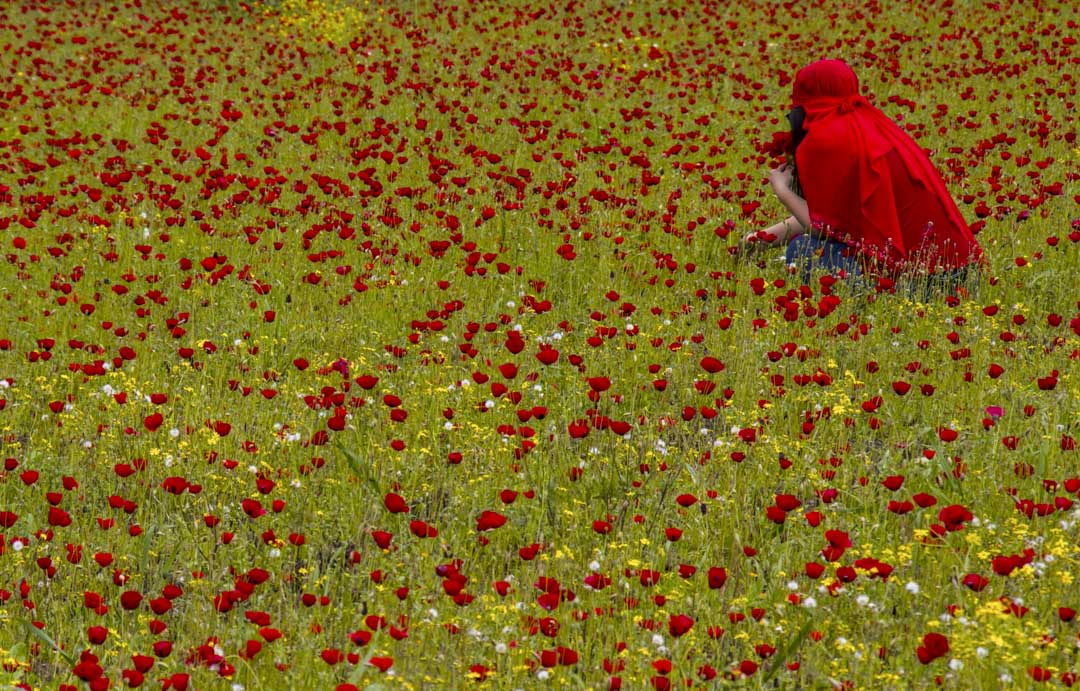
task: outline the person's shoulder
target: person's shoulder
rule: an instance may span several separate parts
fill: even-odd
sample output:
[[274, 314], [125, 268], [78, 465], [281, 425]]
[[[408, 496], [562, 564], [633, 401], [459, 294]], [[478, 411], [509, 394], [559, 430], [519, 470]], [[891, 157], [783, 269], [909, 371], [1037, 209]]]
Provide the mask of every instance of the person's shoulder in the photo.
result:
[[850, 133], [844, 123], [840, 122], [841, 118], [829, 118], [813, 123], [812, 127], [807, 129], [807, 133], [796, 152], [796, 163], [801, 168], [819, 168], [841, 164], [845, 153], [850, 147]]
[[806, 126], [807, 132], [804, 142], [814, 140], [819, 144], [826, 143], [834, 139], [842, 137], [846, 138], [850, 133], [850, 124], [845, 117], [832, 116], [815, 120]]

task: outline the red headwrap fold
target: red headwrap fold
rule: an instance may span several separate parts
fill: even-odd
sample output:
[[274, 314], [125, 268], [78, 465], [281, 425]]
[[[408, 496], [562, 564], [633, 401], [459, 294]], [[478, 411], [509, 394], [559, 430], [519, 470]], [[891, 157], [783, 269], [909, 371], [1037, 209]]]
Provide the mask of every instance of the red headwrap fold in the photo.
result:
[[859, 94], [858, 79], [848, 64], [838, 60], [821, 60], [799, 70], [793, 87], [793, 104], [804, 108], [806, 135], [795, 154], [799, 180], [815, 227], [856, 249], [871, 264], [891, 272], [916, 268], [932, 271], [954, 269], [982, 259], [982, 251], [928, 157], [921, 147], [888, 117]]

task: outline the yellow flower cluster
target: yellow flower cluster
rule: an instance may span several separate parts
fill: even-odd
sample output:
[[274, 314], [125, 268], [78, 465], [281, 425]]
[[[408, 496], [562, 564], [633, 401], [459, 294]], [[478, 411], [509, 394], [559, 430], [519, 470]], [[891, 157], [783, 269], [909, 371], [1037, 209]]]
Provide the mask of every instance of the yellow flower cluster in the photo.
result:
[[368, 20], [368, 15], [364, 8], [370, 5], [369, 0], [365, 0], [360, 7], [356, 4], [339, 0], [283, 0], [278, 13], [284, 34], [302, 33], [307, 34], [316, 34], [320, 39], [340, 43], [358, 34]]

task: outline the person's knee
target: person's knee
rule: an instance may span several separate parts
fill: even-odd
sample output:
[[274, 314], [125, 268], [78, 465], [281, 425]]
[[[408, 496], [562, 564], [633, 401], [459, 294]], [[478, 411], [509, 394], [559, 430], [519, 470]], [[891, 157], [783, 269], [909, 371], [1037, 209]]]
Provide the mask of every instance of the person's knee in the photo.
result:
[[798, 262], [810, 259], [816, 256], [819, 248], [819, 244], [814, 237], [808, 234], [802, 234], [793, 239], [788, 242], [785, 257], [789, 264]]

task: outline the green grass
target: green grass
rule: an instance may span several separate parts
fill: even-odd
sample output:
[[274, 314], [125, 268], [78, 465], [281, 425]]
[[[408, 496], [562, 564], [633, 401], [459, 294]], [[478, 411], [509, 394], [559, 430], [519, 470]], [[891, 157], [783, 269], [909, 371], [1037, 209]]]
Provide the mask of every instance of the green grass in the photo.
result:
[[[143, 686], [206, 688], [461, 687], [662, 687], [694, 683], [794, 687], [1029, 687], [1047, 671], [1060, 684], [1075, 670], [1075, 576], [1080, 304], [1070, 278], [1078, 271], [1074, 9], [1066, 3], [884, 11], [860, 3], [773, 11], [750, 3], [555, 7], [490, 5], [284, 3], [248, 10], [240, 3], [3, 10], [0, 31], [8, 73], [0, 130], [0, 305], [0, 430], [6, 467], [0, 478], [0, 686], [120, 688], [150, 655]], [[920, 301], [845, 285], [802, 287], [775, 253], [750, 262], [729, 252], [739, 237], [780, 217], [758, 147], [783, 125], [794, 71], [824, 54], [847, 58], [876, 103], [920, 138], [978, 233], [991, 265], [969, 297]], [[949, 652], [923, 665], [916, 651], [930, 632], [947, 636]], [[935, 532], [952, 504], [973, 514], [958, 531]], [[993, 558], [1024, 553], [1008, 576], [995, 572]], [[389, 511], [387, 494], [401, 496], [409, 512]], [[481, 531], [484, 511], [507, 520]], [[549, 346], [560, 355], [548, 365], [535, 356]], [[789, 507], [779, 523], [766, 512], [779, 503]]]

